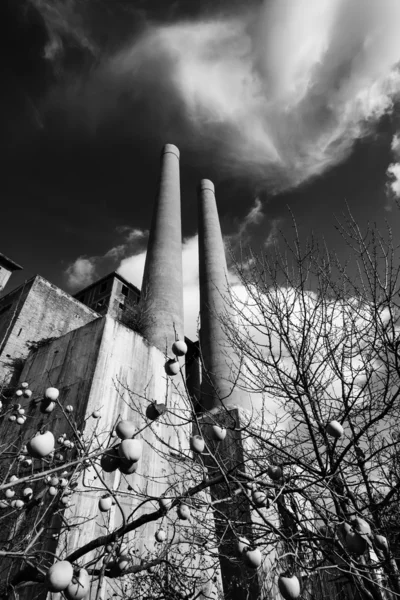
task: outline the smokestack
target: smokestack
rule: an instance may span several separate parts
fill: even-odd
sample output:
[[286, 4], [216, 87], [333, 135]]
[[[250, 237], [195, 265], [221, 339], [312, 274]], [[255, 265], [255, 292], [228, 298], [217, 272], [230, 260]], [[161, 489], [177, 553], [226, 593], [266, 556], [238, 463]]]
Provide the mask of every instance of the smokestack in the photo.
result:
[[227, 268], [224, 247], [216, 204], [214, 185], [210, 180], [201, 180], [198, 190], [199, 220], [199, 268], [200, 290], [200, 345], [204, 368], [201, 390], [201, 405], [206, 411], [221, 406], [221, 400], [224, 406], [237, 404], [234, 399], [237, 393], [232, 387], [232, 365], [230, 357], [228, 340], [220, 321], [219, 315], [226, 314], [227, 305], [225, 298], [228, 291]]
[[175, 340], [175, 330], [179, 339], [184, 339], [183, 320], [182, 244], [180, 194], [179, 157], [179, 151], [177, 147], [171, 144], [165, 144], [161, 154], [161, 169], [158, 192], [154, 206], [142, 286], [141, 306], [143, 313], [143, 336], [153, 345], [170, 354], [172, 344]]

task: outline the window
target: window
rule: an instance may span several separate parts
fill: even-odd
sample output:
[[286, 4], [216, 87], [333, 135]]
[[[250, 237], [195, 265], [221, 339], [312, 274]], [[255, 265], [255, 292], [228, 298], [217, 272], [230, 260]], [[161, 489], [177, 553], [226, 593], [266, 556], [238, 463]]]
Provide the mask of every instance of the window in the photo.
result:
[[126, 306], [124, 304], [120, 302], [119, 305], [119, 309], [121, 310], [125, 310], [126, 308]]
[[123, 295], [127, 297], [129, 292], [129, 290], [127, 286], [123, 285], [122, 288], [121, 292], [122, 294]]

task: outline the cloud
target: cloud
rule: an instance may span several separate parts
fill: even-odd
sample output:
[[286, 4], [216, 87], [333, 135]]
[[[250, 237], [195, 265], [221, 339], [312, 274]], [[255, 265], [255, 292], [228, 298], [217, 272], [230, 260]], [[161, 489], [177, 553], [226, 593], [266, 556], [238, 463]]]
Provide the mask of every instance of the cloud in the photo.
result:
[[45, 59], [52, 62], [57, 62], [59, 66], [66, 51], [71, 48], [89, 53], [94, 56], [98, 53], [98, 49], [91, 38], [88, 34], [84, 21], [79, 12], [78, 6], [75, 0], [30, 0], [29, 1], [38, 11], [44, 20], [49, 38], [43, 50], [43, 55]]
[[89, 285], [95, 281], [97, 277], [96, 268], [97, 257], [91, 257], [80, 256], [73, 263], [69, 265], [65, 271], [66, 278], [68, 287], [72, 290], [76, 290]]
[[[110, 116], [117, 106], [122, 111], [122, 98], [141, 102], [162, 124], [163, 132], [172, 131], [174, 140], [184, 150], [200, 150], [212, 155], [219, 168], [233, 175], [250, 175], [276, 191], [295, 186], [322, 173], [348, 156], [356, 140], [373, 132], [377, 122], [383, 115], [392, 111], [400, 90], [400, 38], [398, 30], [400, 3], [396, 0], [294, 0], [271, 0], [234, 14], [149, 26], [143, 35], [102, 63], [83, 87], [75, 87], [69, 99], [87, 106], [88, 121], [92, 123]], [[134, 132], [137, 125], [131, 117], [126, 122]], [[131, 105], [125, 112], [132, 114]]]
[[270, 223], [271, 227], [270, 231], [267, 237], [264, 242], [264, 247], [267, 248], [273, 246], [277, 243], [279, 235], [279, 227], [282, 223], [284, 219], [278, 218], [273, 218]]
[[400, 135], [396, 134], [392, 140], [391, 148], [393, 157], [395, 161], [389, 165], [386, 173], [389, 180], [386, 185], [386, 192], [389, 202], [385, 208], [390, 211], [392, 206], [390, 202], [393, 198], [400, 198]]
[[[145, 231], [124, 226], [116, 228], [118, 233], [124, 235], [124, 242], [111, 248], [103, 255], [88, 257], [82, 256], [78, 258], [65, 269], [64, 273], [68, 287], [74, 291], [89, 285], [99, 277], [99, 270], [103, 273], [112, 270], [118, 271], [122, 276], [140, 289], [141, 288], [146, 255], [146, 249], [141, 248], [149, 233]], [[184, 239], [182, 250], [185, 333], [190, 339], [197, 339], [199, 307], [198, 235]]]
[[[134, 254], [145, 256], [145, 252], [140, 252], [148, 236], [148, 231], [130, 227], [131, 226], [120, 226], [115, 229], [118, 234], [123, 236], [123, 242], [114, 246], [102, 255], [89, 257], [83, 256], [79, 257], [65, 269], [64, 273], [67, 285], [71, 290], [76, 290], [88, 286], [99, 277], [98, 271], [102, 272], [107, 271], [116, 270], [115, 263], [123, 261], [124, 257]], [[141, 278], [140, 281], [132, 281], [136, 286], [141, 287]]]

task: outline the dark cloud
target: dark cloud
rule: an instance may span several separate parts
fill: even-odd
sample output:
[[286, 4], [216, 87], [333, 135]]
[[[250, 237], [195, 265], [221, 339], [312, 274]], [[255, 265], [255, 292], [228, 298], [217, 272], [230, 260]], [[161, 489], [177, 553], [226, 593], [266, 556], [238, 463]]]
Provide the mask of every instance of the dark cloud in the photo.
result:
[[[122, 244], [115, 228], [123, 226], [145, 231], [149, 226], [152, 200], [157, 188], [159, 151], [166, 141], [180, 146], [184, 235], [194, 235], [197, 225], [195, 220], [196, 184], [203, 176], [215, 180], [223, 231], [233, 235], [242, 230], [256, 248], [264, 248], [281, 227], [290, 235], [287, 204], [293, 209], [305, 233], [311, 226], [325, 234], [331, 229], [326, 215], [344, 207], [345, 199], [354, 206], [361, 219], [373, 216], [386, 201], [381, 198], [387, 166], [394, 159], [389, 155], [393, 132], [388, 118], [387, 131], [366, 139], [364, 144], [356, 143], [351, 154], [353, 135], [344, 164], [324, 173], [294, 190], [273, 196], [265, 185], [265, 178], [244, 167], [254, 162], [251, 150], [235, 135], [246, 127], [245, 115], [231, 122], [209, 110], [204, 122], [188, 109], [188, 100], [176, 63], [190, 53], [193, 35], [199, 33], [195, 69], [184, 72], [194, 77], [193, 105], [196, 109], [198, 82], [204, 82], [204, 99], [219, 91], [217, 79], [210, 78], [212, 63], [201, 73], [204, 79], [196, 79], [204, 56], [224, 57], [232, 51], [228, 41], [217, 48], [202, 45], [205, 30], [194, 26], [195, 22], [223, 22], [251, 9], [251, 3], [135, 0], [52, 0], [3, 0], [0, 6], [0, 21], [3, 25], [1, 58], [5, 84], [2, 102], [4, 174], [0, 181], [0, 193], [7, 208], [7, 217], [0, 222], [1, 250], [25, 266], [21, 278], [38, 271], [60, 285], [64, 285], [63, 271], [79, 257], [100, 257]], [[327, 103], [327, 72], [331, 73], [337, 89], [352, 90], [344, 85], [356, 67], [356, 59], [338, 61], [335, 68], [333, 50], [329, 69], [319, 68], [318, 83], [310, 90], [311, 105], [304, 101], [302, 122], [277, 120], [270, 126], [294, 143], [294, 158], [304, 159], [301, 131], [307, 132], [308, 147], [316, 150], [320, 124], [334, 124], [337, 115]], [[222, 97], [224, 109], [236, 101], [234, 94]], [[291, 162], [284, 172], [288, 182], [293, 176]], [[262, 206], [254, 213], [250, 212], [256, 197]], [[269, 73], [271, 87], [281, 84], [277, 72], [275, 81]], [[288, 46], [286, 56], [292, 56], [292, 48]], [[269, 56], [279, 64], [271, 49]], [[328, 149], [337, 152], [332, 141]], [[234, 69], [220, 71], [233, 75]], [[246, 225], [255, 213], [257, 219]]]

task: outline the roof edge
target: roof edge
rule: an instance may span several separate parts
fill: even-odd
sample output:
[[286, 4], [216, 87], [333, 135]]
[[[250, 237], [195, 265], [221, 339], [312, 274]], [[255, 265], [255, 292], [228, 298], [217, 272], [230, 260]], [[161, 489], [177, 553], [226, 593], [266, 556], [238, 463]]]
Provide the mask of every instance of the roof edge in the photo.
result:
[[16, 263], [6, 256], [4, 254], [0, 253], [0, 264], [3, 264], [7, 269], [11, 271], [21, 270], [24, 268], [23, 267]]

